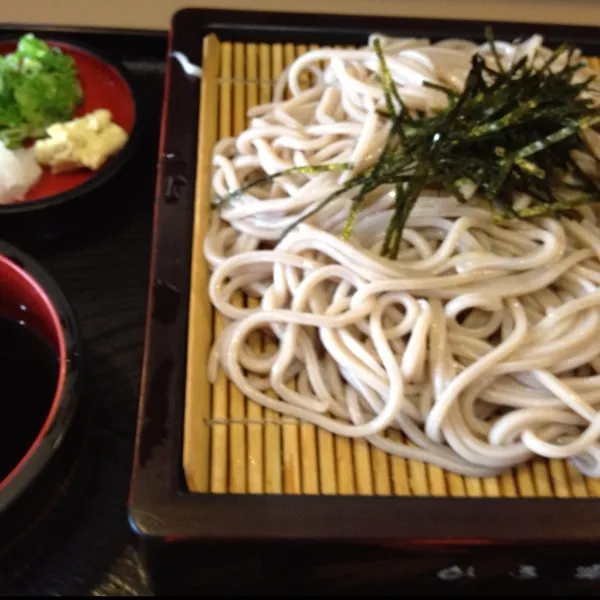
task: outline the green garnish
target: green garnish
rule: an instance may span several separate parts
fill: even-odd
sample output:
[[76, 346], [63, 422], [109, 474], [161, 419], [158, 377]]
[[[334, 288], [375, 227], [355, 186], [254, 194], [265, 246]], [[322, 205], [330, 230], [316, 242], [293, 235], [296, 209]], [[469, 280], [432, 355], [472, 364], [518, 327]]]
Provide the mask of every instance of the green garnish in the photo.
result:
[[[488, 65], [478, 53], [474, 57], [462, 92], [428, 84], [445, 93], [448, 101], [445, 109], [432, 116], [410, 112], [402, 101], [388, 69], [378, 39], [374, 44], [379, 60], [381, 81], [387, 108], [379, 113], [391, 121], [388, 139], [376, 163], [348, 180], [342, 187], [319, 205], [312, 214], [346, 191], [356, 188], [342, 236], [349, 238], [358, 213], [368, 194], [381, 185], [393, 186], [395, 190], [395, 210], [385, 233], [382, 256], [397, 258], [404, 227], [423, 190], [437, 190], [454, 195], [460, 202], [469, 202], [462, 191], [466, 185], [476, 188], [489, 202], [498, 219], [551, 215], [600, 200], [600, 182], [581, 169], [573, 157], [573, 151], [582, 152], [596, 160], [582, 133], [600, 123], [600, 109], [581, 96], [589, 89], [594, 77], [575, 83], [573, 77], [586, 65], [572, 62], [573, 49], [566, 45], [560, 47], [536, 70], [524, 58], [506, 69], [502, 66], [489, 28], [485, 34], [491, 45], [494, 64]], [[513, 205], [518, 193], [527, 193], [534, 202], [526, 209], [516, 210]], [[565, 53], [568, 59], [565, 67], [552, 73], [551, 68]], [[312, 168], [316, 173], [329, 167], [325, 165]], [[306, 173], [311, 168], [303, 167], [295, 172]], [[251, 188], [257, 182], [250, 182], [243, 190]], [[239, 195], [241, 191], [235, 191], [227, 198]], [[311, 215], [303, 215], [299, 222]]]
[[30, 34], [26, 34], [19, 41], [17, 48], [14, 52], [0, 58], [0, 140], [9, 148], [21, 147], [27, 139], [44, 137], [48, 126], [54, 123], [71, 119], [77, 105], [81, 102], [83, 94], [78, 78], [74, 59]]

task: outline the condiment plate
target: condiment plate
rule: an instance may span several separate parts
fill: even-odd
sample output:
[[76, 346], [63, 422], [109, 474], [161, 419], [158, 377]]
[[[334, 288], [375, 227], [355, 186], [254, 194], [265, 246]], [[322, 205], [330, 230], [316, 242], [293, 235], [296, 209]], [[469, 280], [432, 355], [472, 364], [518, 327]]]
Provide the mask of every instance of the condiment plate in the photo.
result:
[[[73, 115], [73, 120], [100, 109], [106, 109], [111, 112], [113, 122], [123, 128], [128, 136], [126, 144], [96, 171], [84, 168], [73, 172], [53, 174], [46, 168], [38, 181], [27, 193], [22, 201], [8, 204], [0, 204], [0, 235], [5, 239], [14, 243], [36, 241], [46, 241], [93, 223], [110, 208], [126, 176], [125, 170], [137, 147], [143, 126], [142, 109], [137, 96], [135, 83], [130, 73], [116, 60], [93, 48], [52, 37], [37, 36], [51, 46], [57, 48], [74, 59], [83, 94], [83, 100]], [[5, 55], [15, 50], [19, 39], [4, 39], [0, 38], [0, 55]]]

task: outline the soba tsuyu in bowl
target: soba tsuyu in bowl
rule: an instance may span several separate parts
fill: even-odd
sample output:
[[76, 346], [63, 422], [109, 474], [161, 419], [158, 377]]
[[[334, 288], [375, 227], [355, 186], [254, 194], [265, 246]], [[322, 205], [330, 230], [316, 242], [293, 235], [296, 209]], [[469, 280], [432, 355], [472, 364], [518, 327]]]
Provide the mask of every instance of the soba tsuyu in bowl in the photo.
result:
[[7, 243], [0, 241], [0, 376], [2, 400], [0, 404], [0, 559], [9, 552], [16, 539], [24, 536], [54, 501], [54, 487], [64, 485], [56, 479], [63, 470], [65, 460], [70, 461], [74, 458], [75, 448], [73, 429], [79, 426], [81, 382], [81, 351], [78, 327], [72, 309], [56, 282], [36, 261]]

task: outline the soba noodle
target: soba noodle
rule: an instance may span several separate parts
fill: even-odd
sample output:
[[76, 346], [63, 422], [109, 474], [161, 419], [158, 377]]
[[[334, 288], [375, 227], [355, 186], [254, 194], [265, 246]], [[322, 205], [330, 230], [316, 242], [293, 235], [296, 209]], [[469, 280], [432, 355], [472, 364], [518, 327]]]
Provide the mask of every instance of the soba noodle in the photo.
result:
[[[487, 204], [474, 193], [469, 205], [437, 193], [423, 194], [408, 220], [397, 260], [380, 256], [385, 226], [394, 210], [394, 188], [382, 186], [371, 193], [348, 241], [340, 236], [352, 199], [345, 193], [280, 239], [285, 229], [312, 210], [353, 174], [374, 163], [388, 134], [389, 120], [376, 111], [386, 106], [371, 36], [366, 47], [355, 50], [321, 49], [307, 52], [286, 69], [276, 83], [272, 102], [250, 110], [251, 124], [239, 137], [219, 141], [214, 150], [213, 192], [221, 198], [256, 177], [296, 166], [351, 162], [354, 170], [293, 173], [251, 188], [215, 211], [203, 248], [212, 271], [209, 288], [212, 303], [227, 325], [214, 344], [210, 367], [213, 380], [219, 368], [253, 402], [342, 436], [363, 438], [388, 453], [433, 464], [467, 476], [489, 476], [538, 457], [569, 459], [586, 476], [600, 476], [600, 287], [600, 214], [594, 206], [579, 207], [576, 218], [539, 218], [495, 223]], [[446, 95], [421, 83], [427, 81], [462, 89], [474, 51], [492, 61], [491, 48], [460, 40], [393, 39], [378, 35], [399, 94], [408, 107], [431, 113], [445, 107]], [[505, 66], [522, 57], [543, 62], [550, 54], [539, 35], [519, 43], [497, 42]], [[240, 308], [231, 298], [239, 291], [260, 299], [260, 308]], [[270, 338], [273, 350], [259, 352], [249, 339], [257, 331]], [[390, 429], [400, 430], [412, 445], [387, 436]], [[563, 68], [565, 55], [552, 68]], [[524, 195], [518, 202], [525, 207], [529, 200]], [[311, 86], [300, 84], [310, 76]]]

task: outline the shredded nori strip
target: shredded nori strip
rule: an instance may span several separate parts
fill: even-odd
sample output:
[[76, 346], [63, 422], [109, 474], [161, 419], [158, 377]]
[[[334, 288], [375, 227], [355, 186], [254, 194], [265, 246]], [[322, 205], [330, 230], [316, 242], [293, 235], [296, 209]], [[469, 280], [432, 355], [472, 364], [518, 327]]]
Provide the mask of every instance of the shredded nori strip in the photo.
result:
[[[380, 115], [391, 121], [389, 135], [377, 162], [371, 167], [349, 179], [342, 187], [297, 221], [304, 220], [347, 191], [359, 188], [351, 202], [350, 212], [342, 234], [345, 239], [350, 236], [362, 204], [369, 193], [381, 185], [392, 185], [395, 190], [395, 209], [385, 234], [382, 256], [397, 258], [404, 227], [423, 189], [437, 189], [452, 194], [461, 202], [469, 202], [459, 188], [465, 183], [473, 184], [489, 202], [497, 220], [553, 215], [600, 200], [600, 183], [582, 171], [573, 160], [572, 151], [579, 150], [595, 158], [581, 133], [600, 124], [600, 109], [580, 94], [589, 89], [595, 77], [574, 84], [573, 78], [584, 66], [583, 62], [572, 63], [574, 48], [565, 44], [555, 50], [537, 70], [524, 57], [507, 69], [503, 69], [490, 29], [485, 30], [496, 64], [490, 67], [478, 53], [474, 54], [463, 92], [428, 83], [424, 84], [446, 94], [448, 105], [436, 115], [412, 114], [403, 103], [387, 66], [378, 39], [373, 44], [379, 60], [381, 82], [386, 102], [386, 111], [379, 111]], [[306, 173], [352, 168], [352, 164], [336, 164], [293, 168], [284, 173]], [[284, 172], [260, 178], [219, 200], [218, 204], [240, 195], [255, 185], [270, 181]], [[513, 203], [517, 193], [528, 193], [535, 201], [526, 209], [514, 210]], [[568, 59], [564, 68], [552, 72], [551, 67], [565, 52]], [[575, 185], [566, 182], [574, 178], [578, 181]], [[581, 193], [574, 199], [573, 188]]]

